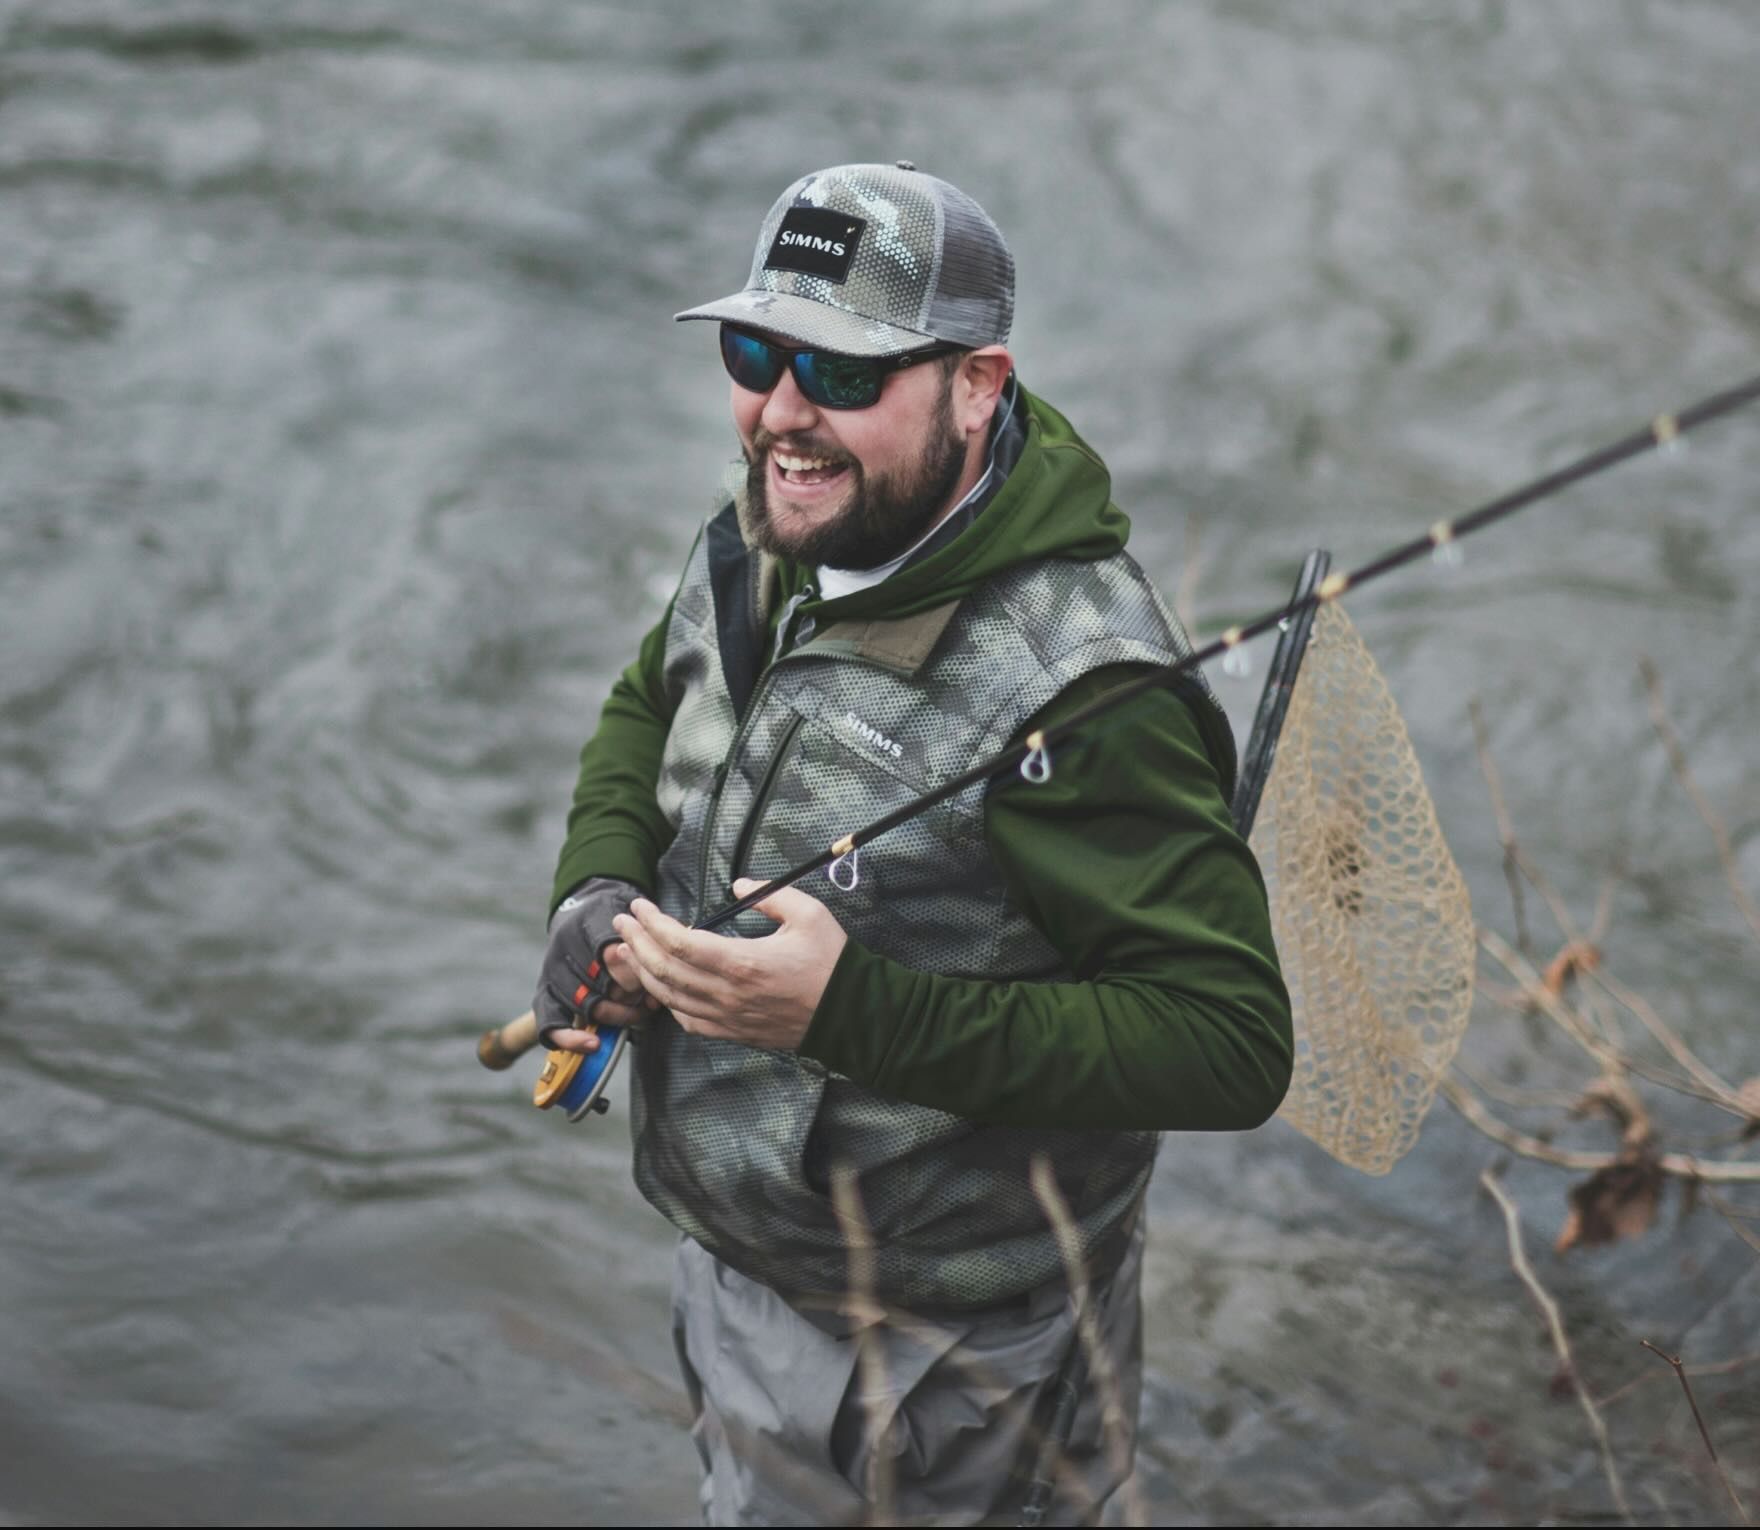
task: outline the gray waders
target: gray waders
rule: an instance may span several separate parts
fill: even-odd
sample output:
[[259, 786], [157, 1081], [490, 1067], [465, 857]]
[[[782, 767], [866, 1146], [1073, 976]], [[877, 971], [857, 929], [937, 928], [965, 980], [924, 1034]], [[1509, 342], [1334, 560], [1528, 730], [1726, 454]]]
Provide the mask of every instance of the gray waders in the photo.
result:
[[[962, 1525], [1015, 1524], [1055, 1407], [1057, 1384], [1078, 1344], [1073, 1300], [1060, 1281], [1049, 1283], [998, 1309], [926, 1319], [898, 1313], [877, 1327], [884, 1390], [871, 1392], [859, 1359], [862, 1339], [837, 1311], [806, 1314], [684, 1237], [675, 1265], [673, 1331], [693, 1416], [692, 1433], [704, 1470], [700, 1507], [707, 1525], [860, 1525], [873, 1522], [874, 1451], [883, 1448], [891, 1473], [892, 1523]], [[1139, 1215], [1119, 1268], [1091, 1291], [1101, 1336], [1118, 1374], [1126, 1416], [1126, 1460], [1134, 1451], [1142, 1357], [1140, 1284], [1144, 1219]], [[1101, 1437], [1099, 1399], [1088, 1386], [1059, 1459], [1054, 1494], [1042, 1523], [1054, 1525], [1096, 1524], [1106, 1501], [1122, 1483]]]

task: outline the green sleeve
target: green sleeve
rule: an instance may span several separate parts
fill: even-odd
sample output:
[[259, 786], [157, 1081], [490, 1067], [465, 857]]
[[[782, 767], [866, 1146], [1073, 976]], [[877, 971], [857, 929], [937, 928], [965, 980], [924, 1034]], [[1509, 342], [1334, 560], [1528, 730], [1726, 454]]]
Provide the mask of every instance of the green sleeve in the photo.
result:
[[659, 860], [675, 831], [657, 804], [655, 790], [663, 751], [676, 704], [664, 683], [664, 650], [673, 605], [669, 602], [666, 612], [642, 642], [638, 657], [614, 683], [602, 710], [598, 728], [580, 753], [580, 771], [549, 904], [551, 914], [572, 889], [591, 876], [616, 877], [652, 892]]
[[[988, 1123], [1157, 1130], [1241, 1130], [1259, 1126], [1275, 1111], [1288, 1085], [1293, 1053], [1290, 1008], [1272, 940], [1265, 890], [1255, 859], [1233, 827], [1222, 783], [1190, 706], [1171, 691], [1156, 688], [1055, 749], [1052, 779], [1038, 786], [1013, 781], [992, 790], [986, 804], [986, 836], [1015, 903], [1060, 953], [1077, 980], [1047, 983], [971, 979], [916, 972], [849, 941], [803, 1041], [802, 1052], [881, 1093]], [[1068, 714], [1131, 671], [1117, 666], [1073, 683], [1017, 735]]]

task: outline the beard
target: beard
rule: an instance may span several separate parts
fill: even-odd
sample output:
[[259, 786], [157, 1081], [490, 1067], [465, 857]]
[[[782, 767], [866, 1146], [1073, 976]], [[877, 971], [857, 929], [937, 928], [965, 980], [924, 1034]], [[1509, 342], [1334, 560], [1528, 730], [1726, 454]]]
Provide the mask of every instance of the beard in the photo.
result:
[[747, 476], [747, 504], [750, 536], [761, 549], [804, 565], [861, 571], [878, 567], [900, 556], [924, 536], [945, 507], [965, 466], [966, 444], [952, 417], [950, 373], [944, 376], [928, 439], [916, 460], [894, 472], [868, 478], [856, 460], [813, 446], [814, 455], [831, 455], [849, 468], [850, 484], [843, 507], [831, 520], [787, 537], [779, 529], [767, 497], [769, 448], [781, 439], [760, 428], [754, 434]]

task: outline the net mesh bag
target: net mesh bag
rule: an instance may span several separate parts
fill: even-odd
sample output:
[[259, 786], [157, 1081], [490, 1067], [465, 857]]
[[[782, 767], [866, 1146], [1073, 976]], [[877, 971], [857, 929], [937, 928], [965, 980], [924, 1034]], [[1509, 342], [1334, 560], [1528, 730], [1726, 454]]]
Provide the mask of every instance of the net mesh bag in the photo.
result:
[[1471, 1004], [1476, 941], [1467, 888], [1442, 836], [1410, 739], [1384, 678], [1341, 608], [1331, 601], [1318, 609], [1250, 840], [1267, 882], [1273, 928], [1295, 1019], [1295, 1074], [1279, 1115], [1339, 1160], [1370, 1174], [1385, 1174], [1414, 1143], [1438, 1085], [1464, 1034]]

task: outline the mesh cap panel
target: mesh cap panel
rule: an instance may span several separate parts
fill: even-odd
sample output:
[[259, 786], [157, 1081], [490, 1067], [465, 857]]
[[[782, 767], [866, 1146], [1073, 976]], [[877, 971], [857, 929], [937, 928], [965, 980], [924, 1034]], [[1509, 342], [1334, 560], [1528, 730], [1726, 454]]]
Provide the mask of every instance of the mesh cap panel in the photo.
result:
[[[890, 355], [938, 341], [973, 347], [1006, 343], [1013, 316], [1014, 262], [997, 226], [973, 199], [938, 177], [885, 164], [838, 166], [805, 176], [783, 193], [763, 220], [745, 290], [675, 316], [679, 319], [721, 319], [765, 329], [798, 343], [859, 355]], [[776, 267], [770, 260], [785, 219], [798, 208], [845, 216], [845, 223], [826, 232], [855, 243], [842, 276]]]

